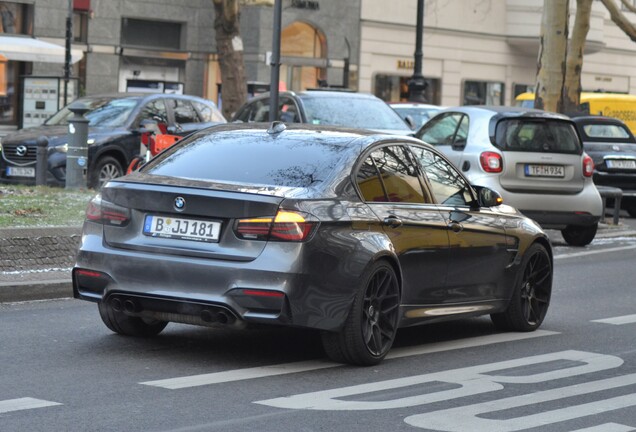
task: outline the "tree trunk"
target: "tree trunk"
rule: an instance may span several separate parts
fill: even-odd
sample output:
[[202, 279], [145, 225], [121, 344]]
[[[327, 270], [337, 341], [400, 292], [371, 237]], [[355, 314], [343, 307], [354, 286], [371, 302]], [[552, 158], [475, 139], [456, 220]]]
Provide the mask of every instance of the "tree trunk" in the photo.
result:
[[214, 24], [218, 56], [222, 80], [222, 111], [226, 119], [230, 120], [232, 116], [247, 99], [247, 89], [243, 53], [243, 45], [240, 33], [239, 18], [240, 20], [239, 0], [213, 0], [215, 12], [215, 19]]
[[563, 92], [565, 75], [568, 31], [569, 0], [544, 0], [538, 66], [537, 80], [535, 94], [535, 108], [543, 109], [548, 111], [563, 112]]
[[565, 83], [564, 82], [563, 109], [564, 113], [572, 114], [580, 111], [581, 76], [583, 61], [583, 57], [585, 42], [590, 26], [590, 19], [593, 0], [577, 0], [577, 7], [572, 35], [567, 55]]

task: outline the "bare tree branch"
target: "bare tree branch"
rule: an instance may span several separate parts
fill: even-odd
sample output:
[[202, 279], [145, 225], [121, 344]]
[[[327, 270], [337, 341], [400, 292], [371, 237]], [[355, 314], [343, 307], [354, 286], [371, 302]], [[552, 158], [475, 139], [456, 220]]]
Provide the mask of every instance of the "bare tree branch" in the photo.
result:
[[636, 7], [631, 3], [627, 0], [621, 0], [622, 4], [630, 11], [636, 13]]
[[[610, 16], [612, 20], [631, 40], [636, 42], [636, 28], [627, 18], [622, 12], [614, 1], [615, 0], [601, 0], [610, 13]], [[624, 5], [626, 0], [621, 0]]]

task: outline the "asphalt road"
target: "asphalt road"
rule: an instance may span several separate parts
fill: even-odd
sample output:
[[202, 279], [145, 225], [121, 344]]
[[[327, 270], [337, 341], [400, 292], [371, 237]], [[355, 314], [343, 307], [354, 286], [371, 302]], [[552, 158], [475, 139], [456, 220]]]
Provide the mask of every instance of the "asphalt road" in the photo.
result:
[[565, 247], [556, 242], [555, 281], [551, 307], [543, 327], [535, 333], [497, 333], [487, 317], [401, 330], [391, 355], [380, 365], [369, 368], [336, 365], [325, 360], [317, 333], [285, 329], [260, 329], [249, 331], [221, 331], [171, 323], [158, 338], [143, 340], [112, 335], [101, 322], [95, 305], [71, 299], [0, 305], [0, 429], [4, 431], [360, 431], [558, 431], [605, 432], [636, 431], [636, 287], [636, 238], [599, 239], [586, 249]]

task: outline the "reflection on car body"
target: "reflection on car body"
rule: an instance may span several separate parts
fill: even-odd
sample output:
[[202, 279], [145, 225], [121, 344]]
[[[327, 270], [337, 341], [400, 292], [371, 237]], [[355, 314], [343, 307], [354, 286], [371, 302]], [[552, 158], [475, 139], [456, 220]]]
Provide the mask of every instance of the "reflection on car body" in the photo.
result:
[[[135, 336], [157, 335], [170, 321], [214, 327], [262, 324], [320, 329], [326, 354], [335, 361], [364, 365], [376, 364], [386, 356], [400, 327], [489, 313], [499, 329], [530, 331], [540, 327], [549, 306], [552, 280], [552, 254], [548, 238], [537, 224], [501, 203], [499, 194], [484, 187], [473, 188], [448, 160], [430, 146], [414, 138], [347, 129], [301, 125], [230, 124], [195, 133], [166, 150], [136, 172], [109, 182], [89, 205], [72, 281], [75, 297], [97, 303], [101, 319], [113, 332]], [[214, 233], [154, 235], [165, 232], [152, 225], [155, 218], [219, 225]]]

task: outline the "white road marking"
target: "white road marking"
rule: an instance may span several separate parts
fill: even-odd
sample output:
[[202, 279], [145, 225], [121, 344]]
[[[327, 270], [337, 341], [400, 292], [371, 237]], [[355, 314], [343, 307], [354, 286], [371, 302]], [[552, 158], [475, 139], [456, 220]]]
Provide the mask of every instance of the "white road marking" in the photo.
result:
[[[533, 384], [577, 376], [620, 367], [624, 363], [620, 357], [570, 350], [450, 370], [362, 384], [258, 401], [253, 403], [288, 409], [305, 409], [337, 411], [396, 409], [424, 405], [498, 391], [504, 388], [503, 383], [522, 384]], [[373, 398], [373, 394], [418, 385], [422, 390], [422, 394], [412, 395], [390, 399], [382, 398]], [[548, 369], [552, 362], [571, 361], [571, 366], [543, 371], [538, 368], [540, 364], [545, 364]], [[444, 383], [448, 385], [427, 392], [428, 383]], [[516, 368], [523, 375], [497, 374], [499, 372]], [[392, 391], [391, 395], [399, 395], [399, 392]], [[529, 365], [538, 369], [528, 369]], [[474, 430], [467, 426], [464, 430]]]
[[[325, 361], [308, 361], [258, 367], [180, 377], [143, 382], [139, 384], [159, 387], [173, 390], [178, 389], [259, 378], [323, 369], [342, 366], [342, 364]], [[434, 343], [420, 346], [394, 349], [389, 352], [387, 359], [400, 358], [404, 357], [487, 345], [521, 340], [558, 334], [560, 333], [543, 330], [538, 330], [530, 333], [504, 333], [446, 342]]]
[[632, 314], [634, 315], [629, 315], [610, 318], [594, 320], [590, 321], [593, 322], [608, 324], [617, 325], [631, 324], [636, 323], [636, 314]]
[[572, 258], [590, 255], [605, 253], [621, 251], [633, 249], [636, 249], [636, 245], [632, 245], [628, 246], [618, 247], [613, 248], [601, 249], [585, 251], [559, 255], [554, 256], [554, 259], [561, 259]]
[[63, 405], [60, 403], [54, 402], [27, 397], [23, 398], [8, 400], [0, 401], [0, 414], [15, 411], [24, 410], [47, 407], [52, 406]]
[[636, 428], [629, 426], [619, 424], [615, 423], [608, 423], [594, 427], [579, 429], [571, 432], [629, 432], [636, 431]]

